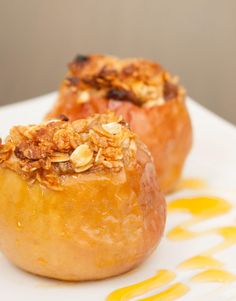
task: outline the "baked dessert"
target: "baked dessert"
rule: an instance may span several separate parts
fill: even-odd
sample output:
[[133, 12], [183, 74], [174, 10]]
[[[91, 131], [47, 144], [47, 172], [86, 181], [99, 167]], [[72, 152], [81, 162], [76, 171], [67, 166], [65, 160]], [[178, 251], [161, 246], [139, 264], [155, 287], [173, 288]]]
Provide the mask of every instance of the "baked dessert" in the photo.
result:
[[144, 59], [119, 59], [114, 57], [99, 55], [83, 56], [79, 55], [75, 59], [69, 66], [68, 72], [62, 83], [59, 94], [59, 98], [52, 109], [46, 117], [49, 118], [55, 117], [61, 114], [68, 116], [70, 120], [74, 120], [88, 116], [94, 113], [102, 113], [107, 110], [111, 110], [122, 116], [129, 123], [131, 128], [141, 139], [148, 147], [153, 156], [161, 187], [166, 192], [172, 190], [175, 186], [180, 176], [184, 163], [192, 144], [192, 131], [190, 119], [185, 103], [185, 93], [182, 87], [178, 85], [177, 77], [173, 77], [158, 64]]
[[166, 215], [164, 198], [159, 189], [152, 159], [146, 147], [135, 135], [121, 118], [111, 114], [96, 115], [70, 123], [65, 116], [38, 125], [20, 126], [13, 127], [5, 142], [0, 141], [0, 249], [14, 264], [31, 273], [64, 280], [88, 280], [105, 278], [125, 272], [142, 262], [156, 247], [163, 233]]

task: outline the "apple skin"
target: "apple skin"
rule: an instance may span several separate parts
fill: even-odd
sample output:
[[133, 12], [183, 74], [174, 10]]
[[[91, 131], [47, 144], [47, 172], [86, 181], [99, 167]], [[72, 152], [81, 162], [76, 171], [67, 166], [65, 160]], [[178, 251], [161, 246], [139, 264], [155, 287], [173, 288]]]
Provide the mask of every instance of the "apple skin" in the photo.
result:
[[[192, 127], [190, 118], [184, 99], [179, 98], [168, 101], [164, 105], [148, 108], [141, 108], [129, 103], [119, 104], [114, 106], [114, 109], [117, 115], [122, 115], [125, 120], [129, 122], [131, 130], [134, 131], [147, 146], [153, 157], [161, 189], [166, 193], [170, 192], [174, 190], [181, 176], [185, 161], [192, 145]], [[109, 105], [112, 109], [112, 104]]]
[[9, 260], [17, 266], [31, 273], [57, 279], [72, 281], [91, 280], [106, 278], [126, 272], [141, 263], [157, 246], [162, 236], [166, 218], [166, 209], [164, 197], [160, 191], [153, 163], [145, 147], [139, 147], [136, 167], [131, 169], [124, 169], [122, 173], [113, 175], [111, 171], [82, 173], [77, 176], [63, 176], [63, 191], [56, 191], [41, 185], [37, 182], [31, 184], [10, 169], [0, 167], [0, 248]]

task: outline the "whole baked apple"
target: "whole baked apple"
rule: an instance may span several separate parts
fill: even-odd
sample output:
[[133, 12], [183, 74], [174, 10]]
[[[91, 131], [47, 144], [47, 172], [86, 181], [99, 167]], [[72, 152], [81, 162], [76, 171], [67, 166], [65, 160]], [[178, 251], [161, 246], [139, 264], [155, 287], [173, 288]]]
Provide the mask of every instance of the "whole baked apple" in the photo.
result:
[[113, 114], [97, 115], [84, 119], [71, 122], [64, 120], [53, 120], [37, 125], [13, 127], [5, 143], [0, 144], [0, 249], [14, 264], [31, 273], [63, 280], [88, 280], [99, 279], [117, 275], [131, 269], [143, 261], [156, 247], [162, 236], [166, 218], [165, 201], [157, 182], [156, 172], [150, 155], [146, 147], [127, 126], [123, 120]]

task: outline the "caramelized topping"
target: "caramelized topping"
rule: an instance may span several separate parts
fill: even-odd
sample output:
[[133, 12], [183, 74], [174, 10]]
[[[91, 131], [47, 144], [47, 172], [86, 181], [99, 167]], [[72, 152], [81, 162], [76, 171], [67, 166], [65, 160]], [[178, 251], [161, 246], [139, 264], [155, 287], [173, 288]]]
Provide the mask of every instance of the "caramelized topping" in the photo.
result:
[[[68, 81], [70, 78], [72, 89], [76, 85], [79, 94], [86, 92], [89, 97], [85, 101], [89, 101], [91, 95], [98, 95], [101, 97], [108, 99], [131, 102], [138, 106], [153, 107], [151, 106], [163, 105], [166, 101], [180, 97], [182, 98], [184, 94], [184, 90], [179, 86], [176, 78], [172, 78], [168, 72], [167, 72], [159, 65], [150, 61], [142, 59], [119, 59], [114, 57], [101, 55], [81, 56], [79, 55], [69, 66]], [[79, 103], [84, 103], [84, 101], [79, 98]], [[79, 79], [76, 83], [75, 79]]]
[[37, 180], [41, 183], [53, 189], [61, 189], [61, 176], [68, 174], [77, 174], [79, 173], [105, 169], [110, 169], [114, 172], [119, 172], [124, 166], [129, 167], [135, 163], [136, 153], [137, 148], [134, 135], [120, 117], [116, 117], [113, 113], [97, 115], [88, 118], [70, 122], [63, 116], [59, 119], [49, 121], [40, 125], [20, 126], [16, 126], [12, 128], [5, 144], [2, 144], [0, 139], [0, 166], [13, 170], [27, 179], [33, 182]]

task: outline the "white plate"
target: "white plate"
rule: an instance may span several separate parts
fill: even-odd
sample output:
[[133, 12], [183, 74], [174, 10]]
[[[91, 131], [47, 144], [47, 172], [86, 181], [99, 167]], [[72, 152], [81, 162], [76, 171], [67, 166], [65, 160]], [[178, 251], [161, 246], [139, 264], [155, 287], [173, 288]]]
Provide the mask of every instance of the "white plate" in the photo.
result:
[[[68, 283], [46, 279], [28, 274], [12, 266], [0, 253], [0, 299], [6, 301], [49, 301], [56, 300], [71, 301], [104, 300], [115, 289], [141, 281], [153, 276], [161, 269], [168, 269], [176, 273], [176, 278], [170, 283], [158, 289], [153, 290], [133, 300], [157, 294], [177, 282], [181, 282], [190, 288], [189, 292], [178, 300], [202, 300], [213, 301], [236, 300], [236, 283], [225, 285], [221, 283], [195, 283], [189, 280], [195, 274], [197, 270], [189, 270], [185, 271], [176, 269], [177, 265], [183, 260], [197, 254], [218, 243], [221, 239], [216, 235], [209, 234], [198, 238], [182, 241], [171, 241], [165, 237], [158, 248], [150, 258], [135, 270], [124, 275], [103, 281], [80, 283]], [[195, 190], [184, 190], [168, 197], [168, 203], [177, 197], [191, 195], [213, 195], [222, 197], [236, 206], [236, 128], [205, 109], [191, 100], [187, 100], [193, 121], [194, 135], [194, 145], [185, 168], [184, 177], [199, 178], [203, 179], [208, 183], [208, 188]], [[55, 100], [57, 94], [51, 94], [20, 103], [0, 108], [0, 137], [5, 136], [12, 125], [34, 123], [39, 122]], [[210, 228], [220, 225], [231, 225], [236, 224], [236, 210], [233, 209], [230, 213], [198, 225], [199, 229]], [[236, 247], [232, 246], [226, 250], [218, 253], [216, 257], [226, 264], [224, 268], [236, 274]], [[171, 213], [168, 217], [166, 231], [170, 230], [175, 225], [189, 217], [185, 214], [175, 214]]]

